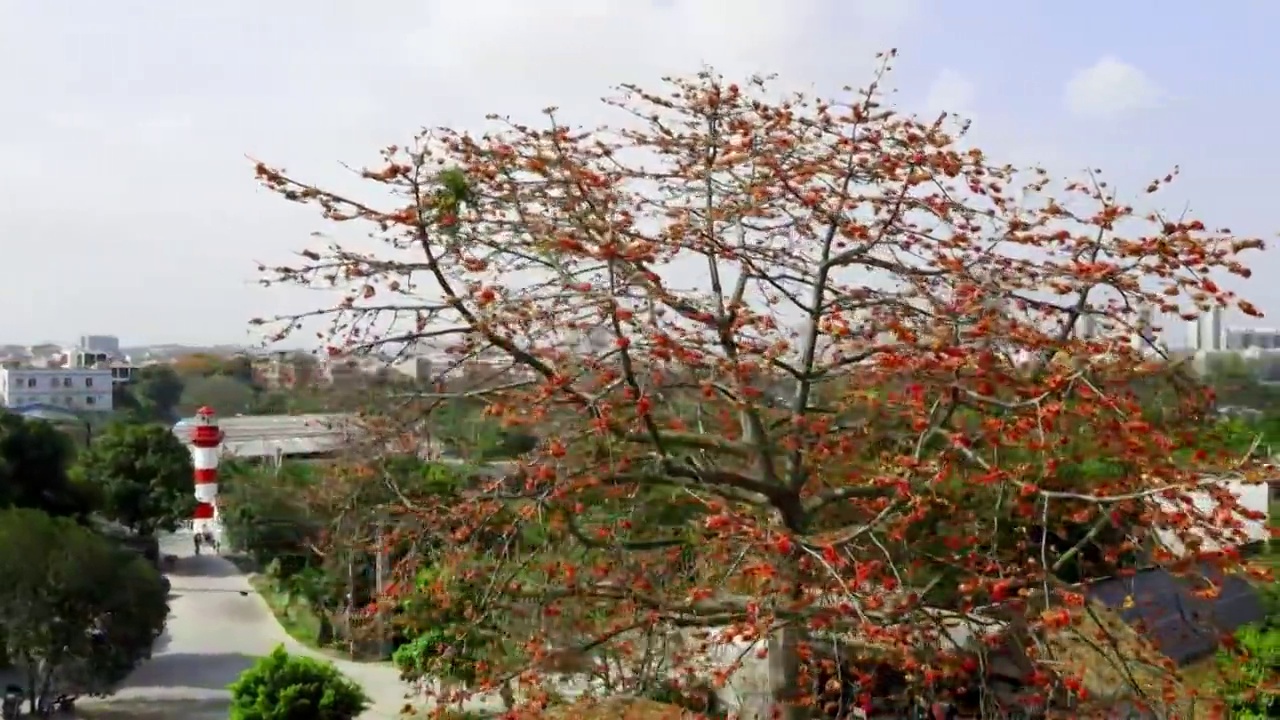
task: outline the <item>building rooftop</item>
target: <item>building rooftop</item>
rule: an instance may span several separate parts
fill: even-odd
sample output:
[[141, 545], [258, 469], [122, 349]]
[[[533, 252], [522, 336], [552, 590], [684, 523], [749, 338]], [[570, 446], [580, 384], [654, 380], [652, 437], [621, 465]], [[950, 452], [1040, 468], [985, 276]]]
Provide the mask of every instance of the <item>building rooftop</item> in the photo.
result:
[[27, 418], [45, 420], [51, 422], [64, 422], [68, 421], [85, 422], [85, 418], [79, 414], [67, 408], [43, 403], [31, 403], [7, 408], [7, 410]]

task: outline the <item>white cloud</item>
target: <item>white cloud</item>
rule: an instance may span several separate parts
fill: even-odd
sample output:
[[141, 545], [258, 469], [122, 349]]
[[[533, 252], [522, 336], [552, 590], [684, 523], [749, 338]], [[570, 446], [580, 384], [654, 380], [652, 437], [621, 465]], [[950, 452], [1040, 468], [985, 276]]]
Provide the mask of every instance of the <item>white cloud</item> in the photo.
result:
[[1163, 92], [1145, 72], [1137, 67], [1112, 56], [1105, 56], [1089, 67], [1079, 71], [1067, 82], [1064, 93], [1064, 99], [1067, 109], [1076, 116], [1091, 119], [1109, 119], [1158, 106], [1163, 98]]

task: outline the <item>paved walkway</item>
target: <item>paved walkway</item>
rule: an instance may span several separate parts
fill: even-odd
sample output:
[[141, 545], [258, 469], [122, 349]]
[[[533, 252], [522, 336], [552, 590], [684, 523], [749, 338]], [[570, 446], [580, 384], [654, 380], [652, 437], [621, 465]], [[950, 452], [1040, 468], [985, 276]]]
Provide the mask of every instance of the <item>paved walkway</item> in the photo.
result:
[[81, 700], [85, 718], [108, 717], [162, 718], [167, 717], [184, 720], [225, 720], [229, 695], [225, 687], [258, 658], [283, 643], [289, 652], [330, 659], [349, 677], [361, 684], [375, 703], [361, 720], [393, 720], [405, 705], [409, 687], [399, 679], [397, 671], [388, 663], [360, 663], [331, 658], [295, 642], [278, 624], [264, 600], [252, 588], [246, 576], [226, 559], [208, 555], [194, 556], [190, 533], [179, 533], [162, 540], [161, 552], [179, 557], [169, 576], [172, 584], [171, 613], [165, 634], [159, 639], [152, 659], [138, 668], [116, 696], [98, 701]]

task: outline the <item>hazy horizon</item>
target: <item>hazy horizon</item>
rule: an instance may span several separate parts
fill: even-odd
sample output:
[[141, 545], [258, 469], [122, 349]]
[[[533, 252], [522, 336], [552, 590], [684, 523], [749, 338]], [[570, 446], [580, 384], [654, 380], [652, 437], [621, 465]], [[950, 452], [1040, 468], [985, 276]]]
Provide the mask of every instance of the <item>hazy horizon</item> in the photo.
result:
[[[0, 73], [9, 97], [19, 99], [0, 120], [1, 180], [7, 191], [0, 215], [10, 273], [6, 285], [9, 311], [0, 319], [0, 338], [31, 342], [91, 333], [116, 334], [125, 345], [251, 343], [248, 319], [316, 306], [317, 293], [257, 288], [256, 264], [284, 261], [323, 226], [316, 212], [281, 201], [257, 186], [248, 156], [275, 163], [322, 184], [351, 184], [342, 162], [356, 167], [375, 160], [377, 148], [407, 140], [422, 125], [474, 126], [488, 111], [529, 119], [543, 106], [558, 105], [569, 122], [588, 124], [602, 118], [596, 99], [623, 81], [654, 85], [663, 74], [697, 72], [706, 62], [731, 77], [777, 71], [785, 82], [825, 91], [869, 81], [874, 52], [896, 46], [902, 55], [891, 81], [899, 106], [924, 113], [946, 108], [974, 118], [973, 138], [995, 159], [1044, 164], [1058, 174], [1100, 166], [1123, 195], [1139, 193], [1147, 181], [1179, 163], [1183, 175], [1162, 204], [1175, 212], [1187, 205], [1207, 223], [1268, 238], [1280, 225], [1268, 196], [1280, 167], [1266, 122], [1278, 103], [1265, 67], [1280, 55], [1268, 36], [1280, 18], [1280, 4], [1179, 5], [1177, 13], [1150, 2], [958, 5], [937, 0], [798, 0], [792, 2], [685, 0], [547, 0], [541, 3], [388, 0], [375, 5], [288, 0], [265, 4], [235, 0], [214, 4], [0, 0]], [[1264, 310], [1280, 311], [1280, 288], [1257, 279], [1230, 285]], [[1273, 249], [1252, 258], [1255, 279], [1280, 266]], [[1230, 325], [1271, 325], [1266, 319], [1249, 323], [1229, 314]]]

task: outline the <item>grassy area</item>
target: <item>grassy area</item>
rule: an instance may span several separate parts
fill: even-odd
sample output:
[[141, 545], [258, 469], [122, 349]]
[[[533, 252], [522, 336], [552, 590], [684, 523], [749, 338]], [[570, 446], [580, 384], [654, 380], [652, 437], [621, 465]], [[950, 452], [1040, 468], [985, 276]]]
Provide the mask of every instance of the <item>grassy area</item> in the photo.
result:
[[238, 554], [229, 554], [224, 556], [246, 574], [251, 585], [264, 600], [283, 629], [298, 642], [315, 649], [326, 649], [319, 643], [321, 624], [319, 616], [308, 604], [282, 588], [269, 576], [264, 574], [249, 557]]
[[261, 595], [281, 626], [291, 637], [309, 647], [317, 649], [324, 649], [319, 642], [321, 625], [320, 618], [310, 605], [283, 590], [268, 576], [259, 574], [250, 575], [250, 582], [256, 591]]

